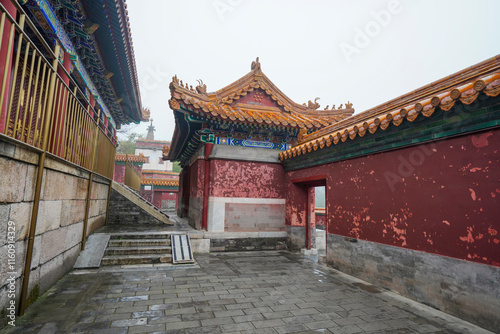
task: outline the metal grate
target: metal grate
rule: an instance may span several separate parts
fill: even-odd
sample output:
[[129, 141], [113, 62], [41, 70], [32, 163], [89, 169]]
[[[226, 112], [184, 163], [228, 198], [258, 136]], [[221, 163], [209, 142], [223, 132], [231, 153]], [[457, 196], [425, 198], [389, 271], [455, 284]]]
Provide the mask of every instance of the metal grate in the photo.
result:
[[172, 252], [172, 260], [173, 264], [194, 263], [194, 259], [192, 253], [189, 235], [185, 234], [174, 234], [171, 236]]

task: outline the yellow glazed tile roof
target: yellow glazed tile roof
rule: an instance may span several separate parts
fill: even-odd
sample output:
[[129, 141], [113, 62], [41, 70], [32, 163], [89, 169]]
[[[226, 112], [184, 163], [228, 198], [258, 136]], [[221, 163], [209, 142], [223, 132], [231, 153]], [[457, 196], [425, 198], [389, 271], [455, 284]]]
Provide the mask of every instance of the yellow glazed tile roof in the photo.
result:
[[373, 134], [379, 129], [385, 130], [390, 126], [398, 126], [403, 122], [412, 122], [420, 116], [430, 117], [439, 110], [448, 111], [459, 101], [464, 104], [468, 105], [474, 102], [482, 94], [492, 97], [498, 96], [500, 92], [500, 56], [497, 56], [425, 86], [415, 91], [397, 98], [367, 111], [324, 128], [310, 134], [301, 136], [296, 146], [279, 154], [281, 161], [297, 156], [302, 155], [350, 140], [363, 136], [368, 133]]
[[278, 89], [261, 70], [258, 60], [252, 64], [252, 71], [237, 81], [213, 93], [207, 93], [205, 84], [200, 80], [199, 85], [194, 88], [174, 77], [170, 85], [171, 97], [169, 104], [173, 110], [179, 110], [181, 106], [207, 118], [228, 122], [253, 124], [265, 127], [277, 127], [298, 128], [308, 130], [315, 130], [338, 122], [352, 115], [354, 111], [350, 102], [346, 102], [346, 108], [342, 108], [343, 104], [337, 109], [333, 109], [317, 110], [320, 106], [317, 99], [302, 105], [295, 103]]

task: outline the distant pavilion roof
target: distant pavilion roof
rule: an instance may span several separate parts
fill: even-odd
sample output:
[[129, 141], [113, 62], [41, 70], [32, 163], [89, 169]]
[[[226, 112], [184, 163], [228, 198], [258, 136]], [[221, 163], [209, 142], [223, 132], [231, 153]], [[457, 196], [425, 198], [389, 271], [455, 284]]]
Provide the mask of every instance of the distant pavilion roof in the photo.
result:
[[141, 184], [146, 185], [162, 186], [173, 187], [178, 187], [179, 185], [179, 179], [155, 178], [157, 179], [151, 178], [146, 178], [142, 177]]
[[142, 154], [137, 155], [125, 154], [116, 154], [115, 157], [115, 161], [125, 161], [138, 162], [145, 163], [147, 162], [147, 158]]

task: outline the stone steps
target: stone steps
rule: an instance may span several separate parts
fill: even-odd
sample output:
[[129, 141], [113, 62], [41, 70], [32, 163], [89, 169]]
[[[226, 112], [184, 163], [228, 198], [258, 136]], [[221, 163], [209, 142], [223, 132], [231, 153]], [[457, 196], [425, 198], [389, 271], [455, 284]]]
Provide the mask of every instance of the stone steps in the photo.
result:
[[156, 239], [169, 240], [170, 242], [171, 236], [172, 235], [168, 234], [158, 234], [146, 233], [142, 233], [138, 234], [136, 233], [134, 234], [129, 234], [111, 235], [110, 239], [112, 240], [133, 239], [142, 239], [140, 240], [147, 239]]
[[167, 246], [142, 246], [140, 247], [108, 247], [106, 250], [105, 255], [128, 255], [149, 254], [171, 254], [171, 247]]
[[150, 264], [168, 263], [172, 263], [171, 238], [169, 234], [153, 234], [126, 234], [112, 235], [110, 239], [103, 258], [100, 264], [104, 266], [117, 265]]
[[101, 260], [101, 265], [105, 266], [118, 265], [148, 264], [168, 263], [172, 263], [172, 258], [171, 254], [150, 254], [128, 255], [110, 255], [103, 257], [102, 262]]
[[123, 239], [119, 240], [110, 240], [108, 246], [109, 247], [134, 247], [155, 246], [170, 246], [171, 242], [170, 243], [170, 239]]

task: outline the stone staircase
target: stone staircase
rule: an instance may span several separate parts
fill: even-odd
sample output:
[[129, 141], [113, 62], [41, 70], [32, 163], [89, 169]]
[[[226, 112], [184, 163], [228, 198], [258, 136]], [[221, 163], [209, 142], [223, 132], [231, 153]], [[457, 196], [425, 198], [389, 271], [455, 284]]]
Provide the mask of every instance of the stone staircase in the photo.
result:
[[110, 199], [109, 214], [109, 225], [131, 226], [146, 225], [150, 226], [154, 225], [158, 226], [173, 225], [173, 223], [169, 218], [169, 216], [157, 208], [151, 203], [142, 198], [136, 191], [123, 184], [113, 181]]
[[117, 265], [146, 264], [172, 263], [171, 237], [170, 234], [115, 234], [111, 236], [103, 258], [100, 264], [104, 266]]

